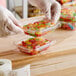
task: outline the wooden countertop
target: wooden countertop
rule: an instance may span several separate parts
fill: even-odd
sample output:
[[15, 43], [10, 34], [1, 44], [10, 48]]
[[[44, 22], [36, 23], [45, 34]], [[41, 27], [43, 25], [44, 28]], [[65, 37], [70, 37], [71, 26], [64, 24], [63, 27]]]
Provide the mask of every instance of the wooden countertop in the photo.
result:
[[[31, 75], [34, 76], [52, 76], [50, 75], [55, 76], [76, 76], [76, 31], [68, 31], [57, 29], [56, 31], [48, 33], [47, 35], [43, 36], [43, 37], [48, 39], [51, 40], [56, 40], [56, 43], [53, 45], [47, 50], [39, 54], [34, 56], [26, 55], [18, 51], [16, 48], [15, 42], [21, 39], [25, 38], [29, 38], [31, 36], [28, 36], [22, 33], [22, 34], [15, 35], [4, 38], [0, 38], [0, 59], [2, 58], [6, 59], [4, 58], [12, 60], [13, 64], [13, 69], [17, 68], [22, 67], [27, 64], [31, 64]], [[22, 22], [22, 25], [26, 24], [24, 23], [28, 24], [26, 23], [31, 22], [43, 19], [43, 17], [35, 17], [37, 18], [32, 18], [20, 21]]]

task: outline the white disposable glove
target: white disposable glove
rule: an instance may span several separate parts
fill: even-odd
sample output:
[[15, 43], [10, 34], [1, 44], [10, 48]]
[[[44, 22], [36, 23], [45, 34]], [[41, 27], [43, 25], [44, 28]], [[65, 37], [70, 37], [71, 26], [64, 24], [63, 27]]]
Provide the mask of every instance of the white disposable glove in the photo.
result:
[[6, 36], [10, 34], [15, 33], [23, 32], [23, 30], [19, 27], [19, 23], [10, 11], [5, 8], [4, 8], [0, 6], [0, 37]]
[[34, 6], [38, 8], [45, 14], [46, 18], [50, 19], [52, 22], [57, 23], [57, 22], [59, 19], [61, 12], [61, 6], [57, 1], [53, 0], [28, 0], [29, 3]]

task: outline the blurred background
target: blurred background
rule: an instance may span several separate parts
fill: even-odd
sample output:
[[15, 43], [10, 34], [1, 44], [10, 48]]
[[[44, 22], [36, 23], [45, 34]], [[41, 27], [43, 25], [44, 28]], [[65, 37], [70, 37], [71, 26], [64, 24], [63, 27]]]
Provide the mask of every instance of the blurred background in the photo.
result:
[[[33, 6], [28, 3], [28, 0], [4, 0], [8, 3], [6, 5], [7, 7], [18, 19], [30, 17], [40, 16], [44, 14], [40, 12], [40, 10]], [[76, 0], [56, 0], [62, 5], [66, 3], [76, 1]]]
[[43, 15], [40, 11], [40, 10], [33, 6], [28, 3], [28, 0], [7, 0], [7, 7], [12, 13], [13, 11], [13, 13], [16, 17], [20, 19], [23, 18], [31, 17]]

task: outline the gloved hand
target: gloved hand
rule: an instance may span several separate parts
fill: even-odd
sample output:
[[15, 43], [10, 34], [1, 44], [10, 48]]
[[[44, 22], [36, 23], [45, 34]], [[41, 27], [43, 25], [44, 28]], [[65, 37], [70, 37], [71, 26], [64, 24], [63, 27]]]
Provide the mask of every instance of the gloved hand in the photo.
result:
[[58, 20], [60, 16], [61, 12], [61, 6], [57, 1], [53, 0], [28, 0], [29, 3], [34, 6], [38, 8], [45, 14], [46, 18], [50, 19], [53, 23], [57, 23]]
[[10, 11], [5, 8], [4, 8], [0, 6], [0, 37], [6, 36], [10, 34], [15, 33], [23, 32], [24, 31], [20, 28], [18, 23], [19, 23]]

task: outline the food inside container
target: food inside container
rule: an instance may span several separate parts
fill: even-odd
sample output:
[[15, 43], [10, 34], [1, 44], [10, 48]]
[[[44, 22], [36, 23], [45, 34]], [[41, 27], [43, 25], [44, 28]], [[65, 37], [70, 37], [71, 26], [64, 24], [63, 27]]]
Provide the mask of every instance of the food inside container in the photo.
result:
[[63, 8], [61, 11], [61, 15], [60, 19], [61, 21], [70, 22], [76, 22], [76, 9], [74, 9], [67, 7], [68, 8]]
[[50, 22], [50, 20], [44, 20], [40, 21], [28, 24], [23, 26], [23, 31], [24, 29], [25, 34], [31, 35], [36, 37], [44, 35], [53, 30], [57, 28], [58, 26], [57, 24], [55, 27], [55, 24]]
[[26, 53], [27, 54], [34, 55], [40, 53], [40, 52], [45, 50], [51, 45], [55, 42], [53, 41], [49, 41], [49, 40], [38, 37], [34, 37], [36, 38], [30, 38], [27, 40], [22, 40], [17, 43], [18, 49], [22, 52]]

